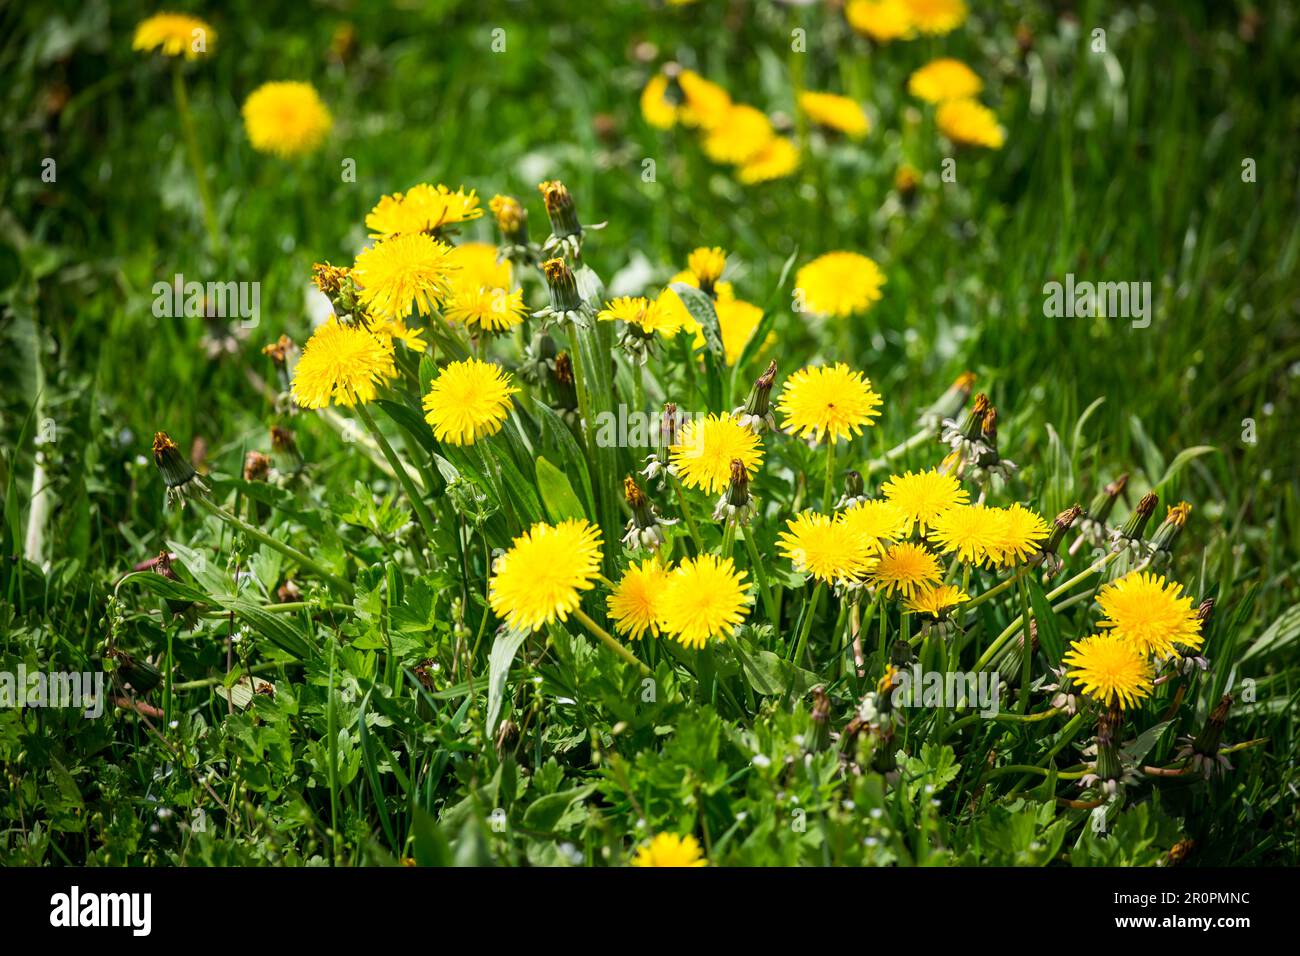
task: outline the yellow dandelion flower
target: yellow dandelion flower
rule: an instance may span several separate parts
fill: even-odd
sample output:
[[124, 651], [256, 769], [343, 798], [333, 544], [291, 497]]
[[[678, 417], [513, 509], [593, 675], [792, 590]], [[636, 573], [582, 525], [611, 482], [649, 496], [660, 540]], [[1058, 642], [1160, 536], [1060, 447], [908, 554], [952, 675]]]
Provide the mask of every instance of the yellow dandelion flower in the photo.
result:
[[[719, 323], [726, 365], [734, 366], [763, 318], [763, 312], [761, 308], [751, 303], [730, 296], [726, 297], [720, 295], [715, 307]], [[697, 336], [695, 347], [703, 345], [703, 336], [701, 331]]]
[[687, 421], [678, 434], [678, 443], [670, 448], [671, 462], [684, 486], [719, 494], [729, 486], [731, 462], [740, 459], [748, 477], [752, 479], [763, 458], [760, 440], [755, 432], [741, 423], [738, 417], [731, 413], [715, 414]]
[[428, 232], [438, 228], [476, 219], [484, 215], [475, 189], [466, 193], [462, 187], [453, 192], [443, 184], [432, 185], [425, 183], [417, 185], [406, 191], [383, 196], [366, 217], [365, 223], [374, 239], [402, 234]]
[[965, 22], [968, 12], [964, 0], [904, 0], [911, 21], [919, 32], [930, 35], [941, 35], [949, 33]]
[[166, 56], [174, 57], [183, 55], [189, 61], [212, 53], [217, 34], [205, 21], [188, 15], [172, 13], [160, 13], [139, 22], [134, 33], [132, 47], [135, 51], [149, 51], [157, 49]]
[[839, 131], [854, 139], [861, 139], [869, 132], [870, 122], [860, 103], [848, 97], [825, 92], [805, 91], [799, 95], [798, 103], [800, 107], [814, 123]]
[[799, 150], [795, 143], [787, 137], [775, 136], [759, 151], [738, 168], [736, 176], [742, 184], [753, 185], [787, 177], [798, 169], [800, 158]]
[[801, 369], [787, 380], [782, 390], [776, 411], [784, 418], [782, 428], [789, 433], [820, 442], [827, 436], [832, 444], [855, 437], [878, 416], [882, 400], [872, 387], [869, 379], [841, 362], [831, 366], [818, 366]]
[[850, 0], [845, 9], [846, 20], [857, 33], [879, 43], [911, 39], [914, 35], [915, 29], [905, 0]]
[[408, 328], [402, 320], [394, 318], [380, 319], [368, 318], [366, 322], [367, 327], [376, 335], [383, 337], [390, 341], [400, 341], [407, 349], [417, 352], [423, 352], [426, 346], [423, 338], [424, 330]]
[[989, 508], [977, 504], [952, 507], [938, 514], [931, 523], [928, 539], [944, 553], [955, 553], [961, 562], [977, 566], [988, 560], [1001, 558], [1007, 521], [1001, 509]]
[[1195, 650], [1204, 642], [1193, 598], [1182, 596], [1182, 585], [1150, 572], [1131, 572], [1102, 588], [1096, 599], [1104, 617], [1099, 626], [1107, 629], [1128, 643], [1144, 656], [1165, 656], [1176, 652], [1176, 644]]
[[657, 333], [672, 334], [677, 328], [674, 318], [657, 300], [652, 302], [643, 297], [634, 297], [626, 296], [613, 299], [597, 315], [597, 319], [603, 321], [621, 321], [634, 326], [647, 335]]
[[498, 227], [505, 237], [513, 237], [518, 235], [525, 223], [526, 217], [526, 212], [520, 202], [512, 196], [497, 194], [489, 201], [489, 208], [493, 213]]
[[629, 567], [607, 599], [607, 607], [617, 633], [638, 640], [648, 631], [658, 637], [661, 600], [671, 572], [662, 566], [657, 557], [651, 557]]
[[953, 58], [941, 58], [934, 60], [912, 73], [908, 82], [908, 93], [932, 104], [936, 104], [955, 99], [972, 98], [983, 89], [982, 81], [966, 64]]
[[885, 499], [899, 506], [909, 518], [909, 530], [913, 522], [924, 534], [939, 515], [951, 508], [968, 502], [970, 496], [951, 475], [933, 469], [917, 473], [907, 472], [902, 476], [892, 476], [880, 487]]
[[473, 358], [447, 364], [431, 383], [429, 392], [422, 398], [426, 421], [431, 425], [437, 440], [454, 445], [471, 445], [479, 438], [495, 434], [501, 430], [511, 407], [511, 395], [520, 391], [513, 386], [511, 376], [496, 364]]
[[428, 235], [413, 233], [391, 236], [362, 251], [357, 257], [351, 274], [358, 287], [359, 299], [368, 312], [379, 317], [404, 317], [414, 309], [421, 315], [427, 315], [435, 309], [437, 300], [449, 293], [448, 279], [452, 264], [449, 257], [450, 247]]
[[726, 263], [726, 252], [719, 247], [701, 247], [692, 251], [688, 258], [688, 269], [696, 279], [699, 287], [706, 290], [711, 289], [723, 273]]
[[1000, 522], [998, 541], [990, 556], [996, 563], [1006, 566], [1022, 561], [1037, 551], [1041, 543], [1050, 536], [1051, 528], [1043, 517], [1017, 503], [1005, 509], [994, 509]]
[[510, 261], [498, 259], [497, 249], [493, 244], [477, 242], [466, 242], [453, 247], [448, 255], [449, 276], [448, 282], [453, 291], [469, 289], [510, 289], [512, 285], [512, 266]]
[[702, 648], [712, 639], [725, 641], [743, 621], [750, 598], [748, 586], [744, 582], [745, 572], [737, 571], [731, 559], [705, 553], [694, 558], [687, 558], [672, 572], [660, 599], [660, 626], [662, 631], [687, 647]]
[[579, 608], [582, 592], [591, 588], [599, 574], [601, 559], [601, 539], [599, 530], [583, 519], [572, 519], [553, 525], [538, 523], [513, 541], [511, 547], [494, 562], [489, 591], [489, 606], [515, 630], [535, 630], [558, 619], [566, 620], [570, 612]]
[[1116, 634], [1096, 634], [1075, 642], [1062, 658], [1069, 678], [1080, 686], [1086, 695], [1105, 706], [1118, 706], [1122, 709], [1132, 708], [1151, 693], [1153, 686], [1151, 668], [1148, 659], [1132, 644]]
[[801, 268], [796, 277], [796, 288], [801, 295], [804, 306], [812, 313], [842, 317], [864, 312], [882, 298], [881, 288], [886, 280], [876, 263], [868, 257], [853, 252], [837, 251], [822, 255]]
[[318, 148], [332, 127], [332, 116], [316, 90], [307, 82], [267, 82], [252, 92], [243, 105], [242, 113], [249, 141], [255, 150], [285, 158], [292, 158], [308, 154]]
[[521, 324], [528, 311], [521, 289], [509, 292], [502, 288], [477, 287], [469, 288], [454, 286], [450, 295], [444, 302], [444, 316], [449, 322], [462, 323], [468, 328], [493, 333], [507, 331]]
[[791, 561], [797, 571], [811, 575], [817, 580], [829, 583], [842, 583], [860, 578], [870, 567], [871, 549], [870, 541], [837, 517], [813, 512], [804, 512], [787, 521], [787, 530], [778, 536], [778, 545], [781, 553]]
[[295, 403], [301, 407], [314, 409], [328, 406], [332, 402], [346, 406], [372, 401], [377, 395], [376, 386], [397, 376], [391, 345], [367, 329], [343, 323], [333, 318], [315, 330], [306, 344], [294, 370], [291, 391]]
[[925, 614], [935, 618], [942, 618], [951, 609], [962, 603], [969, 601], [970, 597], [960, 587], [953, 585], [937, 585], [918, 589], [904, 603], [906, 608], [913, 612]]
[[977, 146], [992, 149], [999, 149], [1005, 144], [1005, 132], [1000, 126], [994, 113], [982, 104], [970, 99], [949, 100], [940, 105], [936, 117], [936, 123], [940, 131], [955, 144]]
[[730, 96], [725, 89], [705, 79], [692, 70], [683, 70], [678, 77], [678, 83], [682, 90], [684, 99], [679, 115], [684, 124], [706, 130], [712, 129], [732, 105]]
[[704, 142], [704, 151], [711, 160], [718, 163], [742, 165], [754, 159], [768, 144], [775, 135], [768, 117], [758, 109], [747, 105], [732, 105], [709, 130]]
[[648, 81], [642, 92], [640, 99], [640, 106], [643, 117], [648, 124], [656, 128], [667, 130], [675, 125], [678, 113], [677, 106], [668, 100], [666, 96], [670, 79], [662, 73], [658, 73]]
[[902, 508], [892, 502], [881, 499], [869, 499], [855, 504], [840, 514], [840, 520], [855, 534], [865, 539], [871, 551], [877, 554], [883, 553], [887, 543], [903, 538], [911, 531], [912, 519]]
[[901, 542], [888, 548], [871, 570], [869, 580], [881, 593], [888, 597], [896, 592], [904, 598], [911, 597], [917, 590], [940, 582], [942, 573], [938, 557], [923, 546], [912, 542]]
[[683, 837], [668, 833], [662, 833], [656, 835], [649, 843], [639, 848], [631, 862], [632, 867], [703, 867], [708, 865], [698, 841], [691, 834]]

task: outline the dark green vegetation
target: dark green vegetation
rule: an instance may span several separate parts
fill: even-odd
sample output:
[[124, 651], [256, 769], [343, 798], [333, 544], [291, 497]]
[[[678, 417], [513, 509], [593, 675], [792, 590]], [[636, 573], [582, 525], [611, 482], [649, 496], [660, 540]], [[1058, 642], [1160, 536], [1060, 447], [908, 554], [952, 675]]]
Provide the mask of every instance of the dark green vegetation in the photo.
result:
[[[208, 242], [164, 64], [129, 49], [144, 4], [6, 5], [0, 15], [4, 149], [0, 159], [0, 669], [100, 670], [111, 627], [122, 650], [176, 668], [147, 698], [163, 717], [0, 708], [0, 861], [31, 864], [488, 862], [621, 863], [649, 832], [696, 833], [714, 863], [1156, 863], [1187, 838], [1193, 864], [1298, 863], [1296, 698], [1300, 691], [1300, 502], [1296, 494], [1298, 96], [1294, 11], [1286, 4], [1043, 5], [989, 4], [952, 36], [868, 51], [833, 11], [743, 1], [675, 11], [624, 1], [575, 20], [571, 3], [428, 3], [405, 10], [235, 3], [204, 11], [218, 32], [216, 55], [185, 68], [203, 152], [219, 209], [220, 243]], [[774, 657], [752, 672], [719, 650], [714, 675], [697, 675], [660, 653], [654, 703], [644, 702], [640, 677], [572, 628], [541, 634], [510, 671], [505, 712], [520, 735], [499, 745], [486, 727], [493, 624], [484, 617], [485, 547], [505, 547], [514, 528], [492, 483], [469, 472], [492, 515], [482, 534], [442, 522], [431, 571], [393, 540], [408, 516], [398, 488], [324, 422], [306, 414], [291, 422], [309, 470], [293, 494], [237, 482], [245, 449], [263, 449], [277, 409], [249, 374], [274, 379], [260, 348], [282, 333], [306, 340], [304, 295], [312, 261], [349, 262], [377, 197], [424, 180], [522, 196], [543, 231], [536, 181], [563, 178], [587, 221], [610, 221], [586, 246], [585, 258], [606, 281], [639, 255], [663, 282], [701, 242], [730, 250], [739, 293], [774, 313], [782, 375], [820, 356], [865, 369], [886, 401], [870, 453], [905, 440], [918, 413], [967, 367], [1002, 410], [1001, 447], [1023, 467], [1010, 494], [1050, 516], [1126, 470], [1140, 492], [1161, 482], [1162, 505], [1185, 497], [1194, 508], [1170, 576], [1217, 603], [1206, 675], [1142, 761], [1172, 766], [1176, 736], [1196, 732], [1224, 689], [1253, 679], [1255, 700], [1234, 705], [1224, 740], [1268, 742], [1233, 755], [1234, 773], [1208, 783], [1183, 778], [1134, 784], [1103, 835], [1094, 833], [1073, 781], [1004, 769], [1048, 762], [1060, 724], [972, 723], [948, 736], [931, 715], [915, 719], [894, 745], [905, 752], [901, 782], [842, 772], [836, 745], [817, 752], [807, 693], [787, 706], [778, 682], [812, 683]], [[706, 160], [690, 132], [658, 133], [641, 122], [636, 97], [653, 67], [634, 56], [641, 42], [684, 62], [767, 112], [794, 115], [790, 69], [810, 88], [852, 93], [872, 104], [874, 130], [862, 144], [818, 145], [795, 178], [746, 189]], [[205, 446], [204, 466], [227, 505], [329, 563], [349, 561], [356, 605], [302, 585], [323, 607], [270, 615], [287, 564], [194, 508], [166, 510], [148, 446], [156, 429]], [[940, 182], [940, 141], [904, 85], [910, 71], [940, 53], [961, 57], [980, 73], [1009, 138], [1002, 152], [959, 155], [956, 184]], [[320, 153], [289, 164], [250, 151], [238, 107], [263, 80], [309, 78], [335, 113], [336, 129]], [[836, 248], [872, 255], [889, 277], [882, 302], [850, 326], [810, 324], [792, 312], [784, 266]], [[154, 318], [152, 284], [180, 273], [191, 279], [261, 283], [261, 323], [241, 342], [225, 322]], [[1153, 323], [1043, 317], [1043, 284], [1071, 273], [1095, 281], [1152, 281]], [[125, 583], [116, 622], [108, 606], [119, 580], [170, 543], [187, 570], [175, 599], [205, 598], [195, 626], [168, 613], [155, 576]], [[837, 732], [871, 682], [834, 676], [833, 609], [812, 640]], [[44, 452], [51, 507], [38, 563], [23, 560], [37, 450]], [[275, 695], [233, 709], [216, 687], [244, 665], [275, 684]], [[1016, 600], [985, 607], [965, 663], [1020, 611]], [[786, 652], [801, 603], [790, 579], [780, 630], [743, 639]], [[907, 159], [927, 176], [910, 209], [892, 195], [893, 173]], [[1064, 641], [1086, 632], [1095, 616], [1079, 603], [1050, 616]], [[758, 492], [785, 507], [795, 491], [770, 469]], [[759, 525], [759, 547], [785, 575], [772, 520]], [[678, 371], [652, 389], [699, 408]], [[591, 476], [611, 497], [633, 461]], [[346, 57], [328, 53], [343, 22], [357, 37]], [[559, 463], [571, 445], [553, 432], [538, 448]], [[470, 678], [454, 667], [458, 645], [477, 647]], [[938, 453], [921, 447], [897, 466], [929, 467]], [[1078, 767], [1078, 739], [1062, 746], [1059, 768]], [[807, 29], [807, 54], [789, 52], [796, 26]], [[1107, 53], [1092, 53], [1090, 31], [1105, 28]], [[412, 668], [434, 659], [427, 693]], [[1156, 727], [1168, 694], [1137, 725]], [[506, 51], [491, 53], [493, 29], [505, 29]], [[488, 219], [467, 233], [492, 242]], [[805, 465], [791, 441], [785, 464]]]

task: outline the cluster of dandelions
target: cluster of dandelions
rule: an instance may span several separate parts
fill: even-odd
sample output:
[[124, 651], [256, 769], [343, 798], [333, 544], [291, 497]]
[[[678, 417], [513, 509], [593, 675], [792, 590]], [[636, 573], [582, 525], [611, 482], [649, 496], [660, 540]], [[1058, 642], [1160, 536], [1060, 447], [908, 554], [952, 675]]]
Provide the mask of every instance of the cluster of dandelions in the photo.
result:
[[[1102, 540], [1107, 556], [1045, 594], [1053, 601], [1111, 567], [1140, 562], [1097, 593], [1098, 631], [1067, 649], [1057, 685], [1033, 684], [1033, 635], [1026, 615], [985, 646], [975, 669], [1022, 675], [1021, 692], [1055, 692], [1047, 716], [1095, 714], [1098, 730], [1084, 784], [1114, 790], [1134, 771], [1121, 757], [1122, 720], [1163, 680], [1189, 680], [1209, 664], [1200, 655], [1209, 611], [1147, 568], [1167, 561], [1190, 508], [1175, 505], [1151, 538], [1145, 534], [1157, 500], [1149, 493], [1118, 528], [1109, 520], [1124, 483], [1112, 482], [1087, 511], [1076, 505], [1049, 522], [1025, 501], [991, 502], [1016, 472], [1000, 465], [995, 409], [964, 374], [921, 416], [920, 432], [871, 463], [870, 472], [929, 445], [935, 465], [887, 475], [870, 494], [855, 466], [885, 402], [865, 372], [841, 362], [800, 367], [781, 382], [771, 361], [740, 407], [710, 409], [684, 422], [669, 414], [641, 477], [622, 477], [630, 519], [616, 548], [587, 517], [531, 523], [490, 562], [487, 605], [506, 633], [546, 632], [575, 622], [621, 661], [647, 675], [650, 644], [662, 637], [699, 656], [741, 652], [736, 637], [743, 630], [790, 666], [819, 668], [832, 648], [809, 646], [823, 596], [839, 601], [844, 641], [862, 681], [869, 665], [883, 674], [863, 703], [862, 732], [877, 736], [881, 772], [892, 773], [894, 722], [902, 720], [884, 692], [921, 640], [938, 640], [944, 654], [959, 654], [978, 605], [1021, 585], [1032, 571], [1051, 582], [1080, 541]], [[725, 288], [726, 253], [708, 246], [691, 253], [672, 299], [593, 301], [598, 284], [579, 261], [585, 231], [568, 190], [553, 180], [540, 185], [552, 232], [540, 245], [529, 238], [523, 204], [502, 195], [491, 200], [500, 245], [457, 243], [458, 227], [482, 216], [475, 192], [425, 184], [381, 198], [366, 219], [373, 241], [348, 268], [318, 263], [313, 278], [336, 314], [314, 331], [295, 363], [283, 340], [273, 349], [294, 404], [305, 409], [355, 407], [409, 501], [428, 542], [438, 539], [425, 490], [366, 409], [379, 397], [422, 409], [436, 442], [465, 446], [502, 431], [521, 389], [505, 366], [479, 356], [488, 345], [512, 356], [522, 370], [551, 354], [554, 380], [586, 374], [545, 342], [553, 332], [575, 342], [614, 321], [628, 334], [708, 331], [733, 293]], [[160, 435], [153, 452], [171, 499], [196, 498], [211, 513], [316, 574], [346, 597], [353, 589], [336, 571], [222, 509], [171, 440]], [[760, 501], [755, 491], [776, 458], [786, 481], [791, 462], [813, 460], [824, 454], [824, 473], [802, 464], [791, 509]], [[638, 864], [702, 862], [692, 838], [661, 834], [637, 852]], [[1186, 760], [1202, 769], [1223, 767], [1227, 758], [1219, 744], [1226, 704], [1205, 731], [1185, 742]], [[512, 271], [536, 268], [550, 304], [533, 312], [524, 307]], [[487, 319], [465, 304], [487, 291], [513, 305]], [[880, 658], [863, 650], [863, 612], [882, 627]], [[590, 442], [596, 423], [580, 415], [564, 419], [577, 436]], [[525, 374], [530, 404], [560, 401]], [[439, 363], [425, 340], [425, 320], [437, 324]], [[801, 611], [781, 611], [785, 591], [804, 594]], [[664, 365], [698, 362], [688, 351], [664, 355]], [[887, 649], [884, 629], [896, 619], [898, 640]], [[764, 525], [776, 537], [771, 549], [759, 546]], [[598, 605], [613, 633], [588, 612]], [[596, 473], [595, 480], [615, 483], [621, 476]], [[1062, 548], [1072, 529], [1079, 535], [1069, 551]], [[844, 312], [866, 307], [859, 296]]]

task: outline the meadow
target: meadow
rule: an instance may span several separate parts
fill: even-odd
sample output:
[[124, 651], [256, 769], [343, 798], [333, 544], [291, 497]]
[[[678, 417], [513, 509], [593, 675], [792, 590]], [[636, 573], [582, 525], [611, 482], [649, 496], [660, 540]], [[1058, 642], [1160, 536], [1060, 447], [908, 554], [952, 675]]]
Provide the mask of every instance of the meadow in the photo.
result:
[[[959, 3], [954, 0], [509, 2], [180, 4], [185, 19], [142, 33], [154, 6], [90, 1], [3, 7], [0, 215], [0, 861], [14, 865], [971, 865], [1250, 866], [1299, 864], [1296, 754], [1300, 659], [1300, 540], [1295, 397], [1300, 368], [1296, 11], [1286, 3]], [[101, 712], [15, 699], [20, 674], [102, 676]]]

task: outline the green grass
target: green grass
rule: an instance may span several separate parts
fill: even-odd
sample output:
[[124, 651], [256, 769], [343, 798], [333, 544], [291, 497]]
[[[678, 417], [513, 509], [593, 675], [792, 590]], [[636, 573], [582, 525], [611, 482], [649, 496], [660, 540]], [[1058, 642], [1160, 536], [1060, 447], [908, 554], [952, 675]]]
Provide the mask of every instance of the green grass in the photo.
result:
[[[222, 4], [215, 55], [185, 69], [222, 241], [209, 244], [165, 65], [129, 50], [132, 27], [153, 8], [134, 4], [7, 7], [1, 12], [5, 149], [0, 161], [0, 482], [5, 495], [0, 574], [0, 668], [99, 669], [110, 629], [134, 656], [174, 655], [175, 673], [147, 698], [178, 725], [119, 712], [92, 722], [55, 710], [0, 710], [0, 860], [31, 864], [390, 862], [619, 863], [651, 832], [696, 833], [716, 863], [1156, 863], [1178, 839], [1196, 840], [1195, 864], [1296, 863], [1297, 570], [1300, 565], [1294, 394], [1299, 359], [1294, 11], [1269, 3], [1249, 40], [1245, 4], [1079, 5], [1071, 16], [990, 3], [954, 35], [871, 50], [822, 7], [702, 3], [679, 12], [628, 0], [576, 19], [567, 3], [439, 3], [341, 13], [305, 4]], [[773, 626], [698, 658], [663, 640], [636, 651], [655, 670], [656, 700], [643, 701], [641, 677], [571, 625], [526, 642], [504, 685], [501, 713], [519, 729], [518, 748], [497, 749], [487, 724], [496, 622], [483, 607], [488, 549], [505, 547], [534, 508], [554, 518], [555, 497], [536, 490], [525, 438], [568, 476], [580, 505], [611, 526], [628, 451], [586, 455], [584, 435], [533, 407], [511, 440], [447, 456], [485, 498], [486, 519], [458, 513], [460, 484], [437, 497], [430, 566], [393, 537], [408, 511], [400, 487], [316, 416], [291, 419], [309, 471], [291, 493], [236, 482], [246, 448], [264, 449], [277, 407], [248, 377], [274, 378], [259, 348], [283, 333], [305, 342], [310, 263], [350, 261], [364, 237], [363, 216], [380, 195], [426, 180], [521, 196], [531, 210], [534, 239], [545, 233], [535, 183], [555, 176], [569, 184], [584, 220], [609, 224], [587, 238], [583, 258], [606, 282], [643, 256], [660, 286], [698, 244], [725, 246], [739, 294], [775, 315], [776, 344], [741, 368], [719, 408], [736, 405], [771, 353], [784, 376], [810, 361], [845, 361], [866, 371], [887, 401], [879, 425], [839, 463], [860, 465], [913, 434], [915, 416], [966, 368], [999, 407], [1001, 448], [1023, 468], [1005, 499], [1028, 501], [1049, 517], [1126, 470], [1135, 489], [1194, 504], [1170, 575], [1216, 604], [1211, 663], [1147, 758], [1171, 764], [1176, 735], [1194, 733], [1227, 685], [1238, 695], [1224, 740], [1268, 742], [1233, 755], [1236, 772], [1207, 784], [1175, 779], [1134, 786], [1104, 836], [1092, 833], [1075, 781], [1040, 773], [1063, 721], [966, 723], [940, 713], [914, 719], [891, 745], [907, 755], [898, 786], [870, 769], [843, 773], [836, 747], [816, 749], [809, 690], [827, 685], [833, 730], [842, 731], [867, 685], [842, 672], [832, 645], [841, 602], [823, 600], [811, 623], [815, 679], [758, 652], [787, 657], [807, 592], [772, 546], [804, 475], [819, 494], [822, 458], [787, 440], [756, 485], [771, 511], [756, 535], [783, 604]], [[795, 115], [792, 79], [866, 100], [874, 128], [863, 144], [817, 141], [795, 178], [747, 188], [707, 161], [690, 131], [658, 132], [641, 121], [636, 97], [657, 63], [676, 57], [770, 114]], [[279, 614], [234, 605], [233, 573], [251, 571], [246, 602], [271, 603], [291, 564], [196, 508], [168, 509], [147, 451], [155, 430], [204, 446], [218, 501], [352, 579], [355, 605]], [[957, 155], [957, 183], [941, 181], [942, 149], [928, 112], [904, 92], [909, 72], [941, 53], [972, 64], [1009, 135], [1001, 152]], [[333, 110], [337, 127], [320, 153], [291, 163], [253, 153], [242, 131], [239, 104], [263, 80], [309, 78]], [[882, 302], [840, 326], [792, 313], [787, 265], [842, 247], [874, 257], [889, 278]], [[211, 358], [204, 347], [226, 324], [152, 316], [153, 284], [179, 272], [192, 279], [261, 282], [262, 323], [237, 348]], [[1044, 317], [1043, 284], [1068, 273], [1094, 280], [1152, 282], [1154, 322]], [[108, 603], [123, 576], [172, 541], [208, 559], [177, 561], [207, 610], [193, 630], [170, 620], [143, 578], [123, 584], [117, 625]], [[225, 637], [240, 628], [231, 662], [275, 682], [276, 696], [235, 712], [213, 688], [229, 672]], [[37, 448], [44, 454], [52, 504], [39, 563], [23, 559]], [[962, 657], [966, 665], [1025, 610], [1015, 589], [983, 607]], [[655, 360], [649, 394], [702, 408], [707, 380]], [[891, 180], [905, 160], [926, 174], [915, 204], [898, 206]], [[1096, 620], [1083, 602], [1048, 614], [1068, 642]], [[401, 452], [436, 473], [419, 439], [379, 414]], [[324, 52], [345, 20], [356, 29], [356, 49], [341, 63]], [[709, 546], [719, 539], [702, 496], [692, 499]], [[930, 467], [934, 448], [918, 447], [892, 467]], [[439, 662], [426, 692], [412, 668], [427, 657]], [[199, 807], [208, 823], [202, 834], [180, 826]], [[793, 28], [807, 30], [807, 54], [789, 51]], [[1057, 763], [1067, 776], [1080, 761], [1069, 743]], [[489, 216], [464, 236], [494, 242]], [[1091, 51], [1093, 27], [1105, 28], [1107, 53]], [[1017, 23], [1034, 37], [1027, 54], [1015, 42]], [[56, 182], [40, 180], [45, 158], [57, 162]], [[1167, 694], [1137, 726], [1154, 726]], [[33, 443], [50, 419], [54, 442]]]

